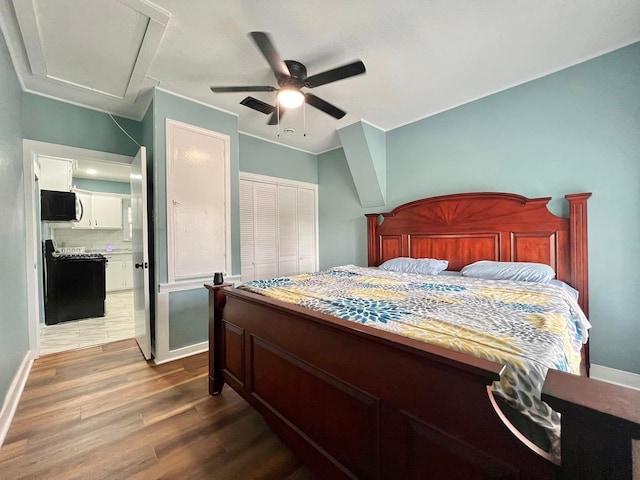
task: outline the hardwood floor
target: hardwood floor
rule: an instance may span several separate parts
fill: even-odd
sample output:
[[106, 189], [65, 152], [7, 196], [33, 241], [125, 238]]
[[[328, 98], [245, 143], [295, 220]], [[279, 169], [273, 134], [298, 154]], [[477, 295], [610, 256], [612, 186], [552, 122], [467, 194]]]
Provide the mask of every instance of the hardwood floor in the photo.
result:
[[134, 340], [125, 340], [90, 348], [44, 356], [35, 361], [12, 424], [0, 452], [0, 479], [281, 479], [300, 480], [313, 478], [309, 470], [301, 464], [270, 430], [260, 415], [230, 388], [225, 387], [221, 395], [212, 398], [207, 391], [207, 354], [201, 354], [158, 366], [144, 361]]

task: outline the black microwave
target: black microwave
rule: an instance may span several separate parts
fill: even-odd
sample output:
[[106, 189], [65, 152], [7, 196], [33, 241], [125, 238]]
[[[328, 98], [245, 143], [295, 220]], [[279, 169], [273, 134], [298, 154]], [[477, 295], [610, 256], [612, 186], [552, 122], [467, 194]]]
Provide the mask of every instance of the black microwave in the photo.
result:
[[48, 190], [41, 190], [41, 221], [78, 221], [81, 208], [78, 204], [79, 200], [74, 192], [67, 192]]

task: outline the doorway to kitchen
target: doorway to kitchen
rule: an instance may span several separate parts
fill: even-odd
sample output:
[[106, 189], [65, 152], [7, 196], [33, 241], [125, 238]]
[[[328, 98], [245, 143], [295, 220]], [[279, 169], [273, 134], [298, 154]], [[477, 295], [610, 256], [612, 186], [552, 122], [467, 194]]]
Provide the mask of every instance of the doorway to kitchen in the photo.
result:
[[79, 320], [67, 321], [52, 325], [43, 325], [40, 330], [39, 340], [40, 355], [43, 355], [87, 347], [135, 337], [133, 310], [133, 289], [115, 292], [108, 292], [106, 296], [104, 317], [87, 318]]
[[[33, 230], [27, 239], [28, 244], [27, 261], [34, 273], [28, 282], [30, 298], [29, 318], [31, 349], [40, 355], [81, 348], [135, 337], [134, 308], [132, 272], [130, 180], [129, 175], [131, 157], [25, 140], [25, 197], [32, 197], [27, 203], [33, 210]], [[98, 255], [106, 258], [104, 316], [88, 317], [76, 320], [72, 319], [49, 325], [45, 322], [46, 278], [46, 266], [43, 258], [41, 244], [49, 239], [54, 241], [59, 255]], [[68, 183], [69, 190], [82, 200], [82, 221], [74, 222], [41, 221], [39, 203], [41, 189], [65, 189], [65, 185], [49, 187], [48, 170], [42, 168], [43, 162], [69, 162], [70, 168], [66, 180], [64, 174], [61, 181]], [[27, 190], [27, 179], [31, 179]], [[27, 175], [30, 170], [35, 175]]]

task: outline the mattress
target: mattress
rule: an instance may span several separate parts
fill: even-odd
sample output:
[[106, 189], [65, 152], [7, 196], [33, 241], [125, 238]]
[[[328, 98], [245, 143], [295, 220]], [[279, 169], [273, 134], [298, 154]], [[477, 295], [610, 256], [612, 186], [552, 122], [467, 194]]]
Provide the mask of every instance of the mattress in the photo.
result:
[[587, 341], [590, 325], [573, 296], [560, 286], [540, 283], [481, 279], [447, 275], [434, 276], [384, 271], [378, 269], [346, 265], [315, 273], [247, 282], [239, 288], [348, 320], [504, 364], [505, 370], [500, 380], [493, 385], [494, 393], [516, 410], [544, 429], [549, 438], [550, 452], [559, 458], [560, 417], [539, 398], [548, 368], [579, 374], [582, 344]]

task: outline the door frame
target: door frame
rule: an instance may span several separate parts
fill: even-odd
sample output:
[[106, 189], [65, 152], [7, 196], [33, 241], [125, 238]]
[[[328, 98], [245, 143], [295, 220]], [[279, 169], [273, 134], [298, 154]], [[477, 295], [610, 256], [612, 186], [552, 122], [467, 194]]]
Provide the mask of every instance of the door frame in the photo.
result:
[[27, 303], [29, 346], [34, 359], [40, 356], [39, 336], [40, 324], [40, 307], [44, 300], [41, 296], [40, 284], [42, 276], [42, 270], [39, 266], [35, 252], [40, 252], [41, 248], [36, 243], [38, 238], [37, 229], [41, 222], [40, 217], [37, 213], [36, 204], [39, 200], [38, 196], [39, 190], [35, 183], [39, 170], [37, 159], [39, 155], [71, 159], [83, 159], [130, 164], [134, 157], [32, 140], [23, 139], [23, 175], [25, 206], [25, 246], [27, 273]]

